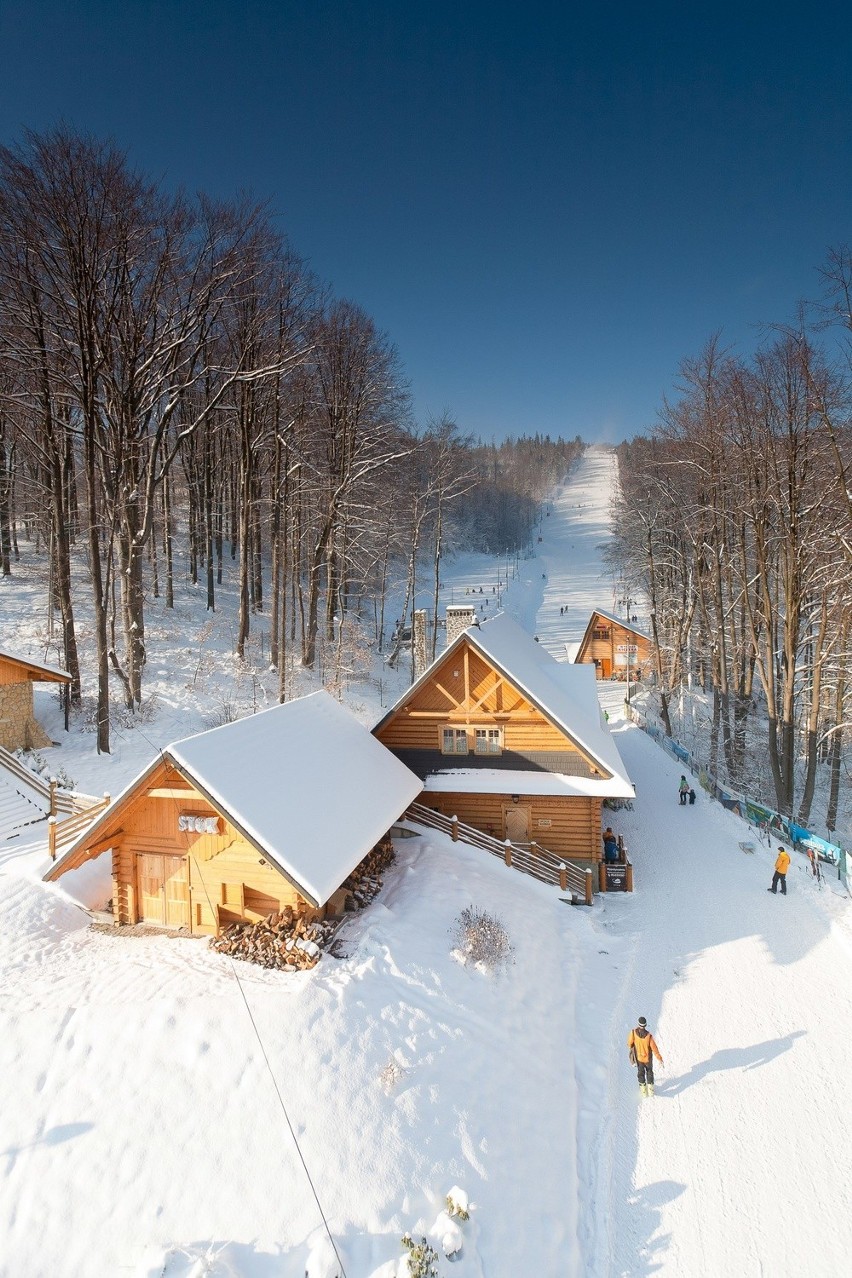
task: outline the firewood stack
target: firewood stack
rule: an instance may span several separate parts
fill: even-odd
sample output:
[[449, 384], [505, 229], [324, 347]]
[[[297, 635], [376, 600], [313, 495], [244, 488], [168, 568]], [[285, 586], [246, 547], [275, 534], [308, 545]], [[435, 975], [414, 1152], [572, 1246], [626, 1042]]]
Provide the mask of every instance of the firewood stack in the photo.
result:
[[[227, 925], [218, 936], [211, 938], [210, 945], [216, 950], [257, 964], [265, 968], [304, 970], [314, 967], [337, 930], [339, 920], [333, 919], [308, 921], [304, 915], [288, 907], [255, 923], [237, 922]], [[345, 881], [347, 912], [361, 909], [375, 899], [382, 887], [384, 871], [392, 864], [395, 856], [391, 840], [384, 840], [374, 848]]]
[[372, 902], [381, 890], [383, 883], [383, 874], [394, 861], [395, 855], [392, 843], [389, 839], [381, 842], [368, 854], [345, 881], [343, 887], [350, 893], [351, 906], [347, 900], [347, 909], [360, 909]]
[[255, 923], [240, 922], [227, 925], [218, 937], [211, 938], [211, 946], [218, 951], [255, 963], [265, 968], [300, 970], [310, 969], [318, 962], [323, 946], [330, 940], [336, 925], [322, 920], [308, 921], [288, 908]]

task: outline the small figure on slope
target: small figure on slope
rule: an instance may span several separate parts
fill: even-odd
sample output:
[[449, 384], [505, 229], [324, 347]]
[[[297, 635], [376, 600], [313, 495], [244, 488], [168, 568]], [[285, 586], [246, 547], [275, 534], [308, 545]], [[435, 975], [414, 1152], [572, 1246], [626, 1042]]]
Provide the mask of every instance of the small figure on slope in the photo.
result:
[[661, 1065], [665, 1064], [653, 1036], [647, 1028], [646, 1017], [639, 1017], [637, 1026], [629, 1032], [627, 1043], [631, 1062], [637, 1066], [640, 1093], [644, 1096], [654, 1096], [653, 1056], [655, 1056]]
[[767, 890], [775, 894], [777, 893], [777, 888], [780, 882], [782, 896], [786, 894], [786, 875], [790, 862], [790, 856], [782, 845], [778, 845], [778, 855], [775, 864], [772, 885]]
[[679, 801], [681, 805], [686, 805], [688, 795], [690, 788], [689, 784], [686, 779], [685, 775], [681, 774], [678, 790], [679, 796]]
[[606, 863], [615, 863], [619, 860], [617, 839], [609, 825], [604, 831], [602, 836], [603, 842], [604, 859]]

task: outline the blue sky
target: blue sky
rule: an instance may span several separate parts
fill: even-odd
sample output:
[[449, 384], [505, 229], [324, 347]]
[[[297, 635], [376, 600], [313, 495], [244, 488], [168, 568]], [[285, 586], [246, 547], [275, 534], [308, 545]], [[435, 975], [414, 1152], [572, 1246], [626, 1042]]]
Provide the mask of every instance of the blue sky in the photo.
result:
[[701, 9], [683, 4], [457, 3], [226, 0], [0, 0], [0, 139], [8, 143], [63, 120], [123, 145], [136, 165], [169, 183], [226, 195], [245, 190], [269, 200], [293, 244], [337, 294], [359, 301], [398, 346], [420, 421], [448, 410], [464, 430], [487, 437], [533, 431], [618, 441], [652, 424], [664, 395], [672, 393], [680, 360], [698, 353], [713, 332], [747, 355], [768, 324], [790, 321], [800, 299], [817, 297], [827, 248], [852, 240], [852, 39], [848, 5], [786, 6], [721, 2]]

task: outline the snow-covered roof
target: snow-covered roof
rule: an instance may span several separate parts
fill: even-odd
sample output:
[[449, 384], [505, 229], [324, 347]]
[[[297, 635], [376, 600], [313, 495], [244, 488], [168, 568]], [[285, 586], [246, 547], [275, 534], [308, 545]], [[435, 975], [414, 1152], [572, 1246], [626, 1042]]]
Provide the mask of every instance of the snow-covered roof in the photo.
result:
[[[318, 692], [168, 745], [162, 753], [228, 818], [317, 906], [323, 905], [423, 788], [421, 781], [326, 691]], [[108, 810], [63, 857], [64, 862], [110, 818]], [[157, 764], [148, 766], [110, 806], [114, 810]], [[57, 878], [63, 863], [57, 861], [48, 877]]]
[[31, 677], [38, 681], [39, 676], [45, 680], [52, 681], [70, 681], [72, 677], [69, 672], [59, 667], [48, 665], [43, 662], [34, 660], [20, 654], [0, 649], [0, 660], [8, 661], [25, 668]]
[[[429, 678], [432, 668], [465, 640], [525, 695], [610, 777], [580, 778], [546, 773], [498, 771], [503, 783], [498, 789], [505, 791], [512, 776], [524, 777], [523, 789], [527, 793], [580, 794], [619, 797], [633, 796], [634, 789], [600, 709], [594, 666], [558, 662], [505, 612], [465, 629], [400, 700], [408, 700], [419, 686]], [[444, 770], [429, 779], [427, 789], [460, 789], [458, 782], [466, 774], [470, 779], [465, 789], [487, 791], [483, 769], [461, 769], [456, 764], [451, 771], [455, 784], [443, 784], [450, 772]], [[552, 785], [552, 789], [529, 789], [535, 777], [542, 786]]]
[[466, 769], [457, 767], [430, 774], [425, 781], [425, 792], [496, 794], [517, 793], [532, 796], [615, 797], [634, 798], [635, 791], [630, 781], [620, 777], [608, 780], [599, 777], [584, 777], [544, 771], [496, 769]]

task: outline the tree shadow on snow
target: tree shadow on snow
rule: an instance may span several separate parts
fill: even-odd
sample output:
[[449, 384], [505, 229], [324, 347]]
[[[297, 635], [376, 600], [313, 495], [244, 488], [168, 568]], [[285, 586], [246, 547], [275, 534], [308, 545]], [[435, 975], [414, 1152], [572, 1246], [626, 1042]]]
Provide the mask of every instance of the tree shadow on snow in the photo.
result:
[[743, 1048], [719, 1049], [706, 1061], [695, 1064], [689, 1072], [676, 1078], [667, 1080], [656, 1088], [657, 1096], [666, 1097], [677, 1095], [696, 1082], [713, 1072], [735, 1069], [752, 1070], [766, 1064], [791, 1048], [795, 1040], [805, 1035], [806, 1031], [799, 1030], [778, 1038]]
[[11, 1170], [20, 1154], [26, 1150], [35, 1149], [44, 1146], [54, 1146], [75, 1138], [93, 1129], [94, 1123], [86, 1121], [58, 1125], [47, 1130], [39, 1137], [29, 1143], [11, 1147], [0, 1151], [0, 1157], [5, 1157], [9, 1159], [9, 1165], [7, 1170]]

